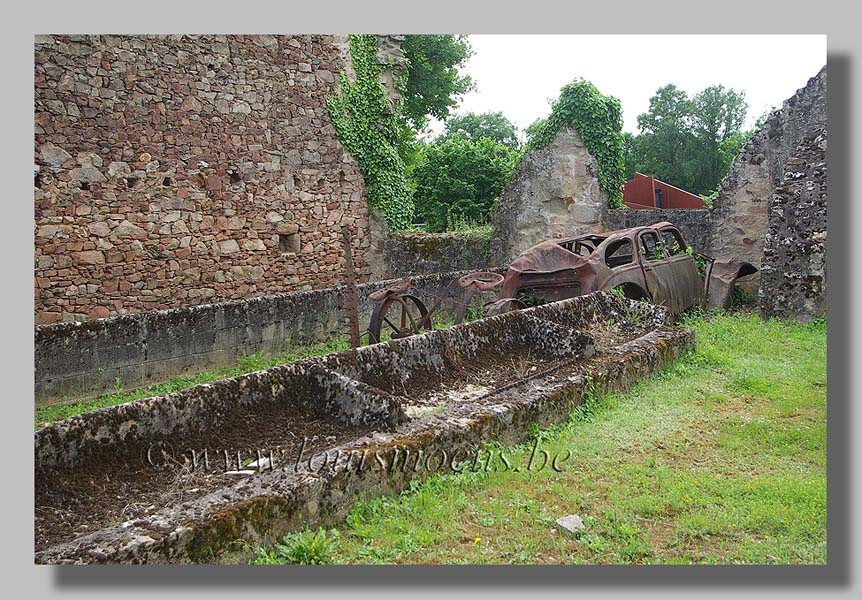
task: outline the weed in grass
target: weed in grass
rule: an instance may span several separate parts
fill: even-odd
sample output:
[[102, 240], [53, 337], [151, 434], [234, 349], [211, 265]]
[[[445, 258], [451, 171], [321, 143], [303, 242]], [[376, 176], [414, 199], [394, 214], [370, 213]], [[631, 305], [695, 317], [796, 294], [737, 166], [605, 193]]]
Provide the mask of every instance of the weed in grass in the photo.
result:
[[258, 548], [253, 563], [260, 565], [287, 564], [300, 564], [305, 565], [326, 564], [331, 562], [338, 543], [339, 535], [338, 531], [333, 529], [328, 533], [325, 529], [321, 528], [315, 531], [307, 529], [290, 533], [284, 536], [281, 543], [275, 543], [273, 549]]

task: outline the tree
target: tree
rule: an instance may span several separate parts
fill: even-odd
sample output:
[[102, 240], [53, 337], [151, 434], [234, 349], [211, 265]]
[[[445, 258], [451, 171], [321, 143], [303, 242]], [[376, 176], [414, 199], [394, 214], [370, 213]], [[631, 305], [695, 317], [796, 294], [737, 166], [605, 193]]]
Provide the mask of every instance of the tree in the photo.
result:
[[525, 128], [524, 132], [527, 140], [527, 144], [529, 145], [539, 132], [543, 131], [546, 125], [546, 118], [538, 118]]
[[450, 137], [455, 134], [461, 135], [467, 139], [477, 141], [483, 137], [489, 138], [514, 150], [518, 149], [520, 145], [517, 134], [517, 127], [500, 112], [488, 112], [481, 114], [469, 113], [450, 117], [445, 124], [445, 130], [438, 139], [442, 140]]
[[488, 137], [483, 137], [475, 142], [456, 132], [448, 138], [430, 143], [412, 173], [416, 183], [414, 199], [418, 215], [426, 220], [429, 231], [444, 231], [451, 220], [462, 219], [480, 223], [488, 222], [493, 207], [514, 169], [519, 156], [518, 152]]
[[684, 189], [690, 189], [694, 182], [691, 152], [693, 145], [693, 137], [691, 133], [691, 117], [692, 105], [685, 91], [678, 89], [673, 83], [658, 89], [655, 95], [651, 98], [648, 112], [638, 115], [638, 123], [640, 134], [637, 145], [638, 151], [637, 163], [649, 174]]
[[699, 150], [701, 171], [697, 183], [709, 191], [719, 184], [724, 172], [727, 156], [729, 151], [737, 152], [741, 146], [739, 135], [746, 116], [747, 108], [743, 93], [732, 89], [727, 90], [721, 85], [707, 87], [692, 99], [692, 128]]
[[423, 130], [430, 116], [443, 120], [449, 115], [450, 109], [456, 106], [460, 96], [472, 89], [473, 84], [469, 76], [459, 74], [459, 69], [473, 53], [465, 35], [407, 35], [401, 47], [408, 61], [408, 68], [403, 113], [415, 130]]
[[691, 98], [672, 83], [658, 89], [650, 101], [650, 109], [637, 117], [640, 134], [626, 141], [626, 165], [628, 178], [636, 170], [652, 175], [669, 183], [697, 194], [708, 194], [718, 186], [733, 159], [750, 135], [741, 131], [747, 110], [744, 93], [718, 85], [708, 87]]
[[638, 148], [637, 150], [638, 137], [628, 132], [623, 132], [623, 154], [625, 169], [625, 178], [628, 182], [633, 176], [635, 171], [639, 170], [638, 161]]

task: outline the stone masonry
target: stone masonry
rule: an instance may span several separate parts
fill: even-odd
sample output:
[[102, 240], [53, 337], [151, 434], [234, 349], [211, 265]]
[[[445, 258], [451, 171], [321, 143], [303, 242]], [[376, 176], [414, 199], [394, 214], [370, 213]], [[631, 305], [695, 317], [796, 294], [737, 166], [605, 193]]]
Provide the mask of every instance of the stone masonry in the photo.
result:
[[546, 239], [570, 236], [602, 229], [609, 196], [599, 188], [597, 163], [573, 128], [565, 127], [550, 144], [532, 152], [523, 158], [512, 180], [501, 195], [499, 207], [495, 214], [493, 234], [490, 245], [491, 264], [502, 264], [526, 249]]
[[791, 317], [804, 321], [826, 314], [826, 250], [827, 228], [827, 165], [826, 161], [827, 133], [824, 129], [818, 136], [804, 138], [794, 154], [786, 163], [783, 180], [771, 198], [769, 204], [769, 228], [765, 243], [761, 274], [760, 305], [763, 316]]
[[[825, 128], [827, 120], [826, 102], [827, 92], [827, 72], [825, 67], [793, 96], [784, 102], [783, 106], [771, 114], [764, 125], [741, 150], [723, 181], [711, 215], [713, 229], [710, 252], [714, 256], [735, 256], [760, 268], [769, 221], [768, 210], [770, 198], [784, 176], [785, 164], [804, 137], [814, 135]], [[759, 282], [759, 273], [740, 281], [741, 286], [755, 292]]]
[[[362, 176], [356, 164], [339, 143], [325, 106], [325, 98], [339, 91], [341, 72], [351, 73], [347, 36], [185, 35], [157, 36], [52, 35], [35, 38], [35, 308], [36, 323], [81, 320], [337, 285], [341, 276], [341, 226], [353, 229], [354, 253], [362, 280], [369, 280], [372, 262], [371, 225]], [[388, 36], [382, 45], [381, 60], [388, 60], [398, 48], [399, 36]]]

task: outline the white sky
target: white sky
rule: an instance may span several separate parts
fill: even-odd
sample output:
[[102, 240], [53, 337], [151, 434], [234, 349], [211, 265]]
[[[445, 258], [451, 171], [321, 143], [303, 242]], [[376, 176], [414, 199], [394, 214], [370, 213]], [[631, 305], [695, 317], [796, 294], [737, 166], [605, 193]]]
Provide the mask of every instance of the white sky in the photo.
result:
[[[612, 95], [621, 100], [625, 130], [637, 134], [637, 116], [648, 109], [650, 97], [663, 85], [673, 83], [691, 95], [710, 85], [718, 84], [744, 91], [749, 107], [746, 129], [767, 109], [779, 106], [826, 64], [826, 35], [469, 35], [474, 54], [461, 71], [473, 77], [477, 89], [464, 95], [454, 113], [500, 111], [521, 129], [550, 112], [549, 101], [558, 97], [560, 88], [577, 77], [588, 79], [605, 95]], [[444, 126], [435, 120], [430, 127], [436, 135]]]

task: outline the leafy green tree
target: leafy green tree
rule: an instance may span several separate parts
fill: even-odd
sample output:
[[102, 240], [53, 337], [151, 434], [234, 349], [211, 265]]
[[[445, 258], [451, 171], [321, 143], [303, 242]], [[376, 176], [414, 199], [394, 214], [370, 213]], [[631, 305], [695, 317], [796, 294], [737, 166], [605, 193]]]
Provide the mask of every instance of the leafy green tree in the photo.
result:
[[694, 182], [694, 171], [696, 166], [692, 162], [691, 154], [695, 144], [691, 131], [692, 105], [686, 93], [673, 84], [669, 84], [658, 89], [656, 93], [650, 100], [649, 111], [638, 116], [639, 138], [636, 146], [638, 150], [637, 163], [644, 172], [684, 189], [690, 189]]
[[426, 221], [429, 231], [444, 231], [451, 220], [467, 220], [479, 223], [487, 223], [494, 205], [516, 166], [519, 152], [485, 136], [475, 142], [458, 133], [444, 139], [430, 143], [425, 149], [413, 172], [416, 185], [414, 198], [417, 208], [417, 214]]
[[415, 130], [422, 130], [427, 124], [429, 116], [444, 120], [449, 114], [449, 110], [456, 106], [460, 96], [473, 88], [471, 77], [459, 74], [459, 69], [473, 53], [465, 35], [414, 34], [406, 36], [401, 46], [408, 61], [408, 69], [404, 99], [403, 113]]
[[628, 182], [633, 176], [635, 171], [639, 170], [638, 163], [638, 148], [637, 150], [638, 137], [628, 132], [623, 132], [623, 156], [625, 167], [625, 178]]
[[658, 89], [650, 101], [650, 109], [638, 117], [639, 134], [626, 141], [626, 175], [630, 178], [635, 170], [649, 174], [669, 183], [697, 194], [708, 194], [718, 186], [733, 159], [750, 135], [741, 131], [747, 110], [744, 93], [718, 85], [708, 87], [691, 98], [672, 83]]
[[520, 145], [515, 125], [500, 112], [488, 112], [481, 114], [476, 114], [471, 112], [463, 115], [456, 115], [449, 118], [445, 124], [445, 129], [439, 139], [446, 139], [455, 134], [459, 134], [470, 140], [477, 141], [483, 137], [492, 139], [514, 150], [518, 149]]
[[531, 146], [531, 143], [536, 137], [540, 132], [544, 131], [546, 120], [545, 118], [538, 118], [525, 128], [524, 132], [527, 140], [527, 144]]
[[700, 170], [697, 184], [708, 190], [717, 186], [729, 165], [728, 156], [731, 151], [730, 161], [741, 146], [741, 128], [746, 116], [747, 108], [743, 93], [732, 89], [725, 89], [723, 85], [709, 86], [692, 98], [691, 119], [692, 133], [696, 139], [699, 152]]

